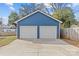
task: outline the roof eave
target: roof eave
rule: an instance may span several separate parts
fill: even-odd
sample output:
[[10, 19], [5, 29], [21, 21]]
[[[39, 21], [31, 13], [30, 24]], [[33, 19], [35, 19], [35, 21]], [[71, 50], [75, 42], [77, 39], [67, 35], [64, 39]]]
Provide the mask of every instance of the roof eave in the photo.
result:
[[27, 15], [24, 17], [23, 17], [20, 19], [14, 22], [16, 24], [23, 19], [28, 17], [38, 12], [39, 12], [53, 19], [54, 19], [60, 23], [61, 23], [63, 22], [59, 20], [53, 17], [52, 17], [49, 15], [39, 10], [38, 10], [34, 12], [33, 12], [28, 15]]
[[54, 19], [59, 22], [61, 23], [63, 22], [59, 20], [43, 12], [39, 11], [40, 12], [45, 15], [53, 19]]
[[31, 13], [25, 16], [18, 20], [14, 22], [15, 24], [22, 20], [23, 19], [28, 17], [36, 13], [37, 12], [41, 11], [39, 10], [36, 11]]

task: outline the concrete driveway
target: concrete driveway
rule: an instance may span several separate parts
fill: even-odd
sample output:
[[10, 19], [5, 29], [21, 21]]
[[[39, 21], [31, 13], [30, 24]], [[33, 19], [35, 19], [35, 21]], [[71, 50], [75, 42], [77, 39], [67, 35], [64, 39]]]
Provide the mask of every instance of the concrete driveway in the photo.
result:
[[0, 47], [0, 55], [5, 56], [73, 56], [71, 55], [78, 56], [79, 54], [79, 48], [78, 48], [67, 43], [59, 39], [53, 40], [52, 39], [46, 40], [32, 40], [34, 41], [30, 40], [20, 40], [18, 39], [16, 40], [10, 44], [6, 46], [2, 47]]

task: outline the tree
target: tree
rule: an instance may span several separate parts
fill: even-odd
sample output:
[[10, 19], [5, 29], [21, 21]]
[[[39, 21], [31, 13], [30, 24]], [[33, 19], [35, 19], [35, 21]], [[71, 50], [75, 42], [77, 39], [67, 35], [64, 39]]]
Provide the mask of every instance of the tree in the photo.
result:
[[0, 25], [2, 25], [2, 22], [3, 18], [1, 16], [0, 18]]
[[66, 27], [70, 27], [73, 23], [74, 25], [75, 19], [74, 18], [74, 14], [71, 8], [67, 7], [61, 9], [57, 9], [56, 11], [54, 11], [52, 16], [57, 19], [61, 20], [63, 22], [62, 25], [62, 26], [68, 28]]
[[[28, 3], [30, 4], [22, 4], [19, 10], [19, 14], [20, 18], [21, 18], [29, 14], [30, 13], [31, 13], [37, 10], [41, 10], [45, 9], [46, 6], [42, 3], [38, 4], [32, 3]], [[47, 9], [46, 8], [46, 10], [47, 10]]]
[[53, 10], [54, 11], [58, 9], [60, 9], [60, 10], [64, 8], [69, 7], [68, 5], [73, 5], [70, 3], [49, 3], [49, 6], [50, 4]]
[[2, 22], [3, 18], [1, 16], [0, 18], [0, 32], [2, 32]]
[[19, 10], [19, 14], [20, 18], [24, 17], [25, 16], [34, 11], [34, 10], [36, 6], [36, 5], [32, 3], [30, 4], [22, 4]]
[[15, 21], [19, 19], [19, 17], [17, 13], [15, 12], [11, 12], [11, 13], [8, 18], [9, 18], [9, 24], [12, 25]]
[[74, 13], [70, 6], [72, 6], [72, 4], [68, 3], [50, 3], [50, 4], [52, 7], [53, 12], [52, 10], [53, 15], [52, 16], [62, 21], [63, 22], [62, 26], [65, 27], [69, 27], [76, 22], [74, 18]]

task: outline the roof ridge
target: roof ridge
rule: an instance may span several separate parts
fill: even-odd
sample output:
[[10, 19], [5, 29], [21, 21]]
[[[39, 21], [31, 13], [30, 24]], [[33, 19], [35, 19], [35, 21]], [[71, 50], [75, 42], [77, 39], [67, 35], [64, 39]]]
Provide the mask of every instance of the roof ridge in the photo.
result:
[[60, 20], [56, 19], [53, 17], [45, 13], [40, 10], [37, 10], [27, 15], [16, 21], [13, 23], [16, 23], [24, 19], [25, 18], [26, 18], [38, 12], [39, 12], [53, 19], [54, 19], [59, 22], [62, 23]]

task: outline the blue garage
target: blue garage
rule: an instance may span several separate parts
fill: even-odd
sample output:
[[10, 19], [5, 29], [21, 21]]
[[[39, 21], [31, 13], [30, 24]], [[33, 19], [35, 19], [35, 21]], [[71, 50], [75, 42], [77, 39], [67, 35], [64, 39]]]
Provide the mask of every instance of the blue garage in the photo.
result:
[[54, 39], [53, 38], [55, 39], [60, 38], [60, 25], [62, 22], [56, 19], [41, 11], [38, 10], [22, 18], [15, 22], [17, 26], [16, 31], [17, 29], [16, 33], [17, 31], [17, 38], [22, 39], [30, 38], [35, 39], [40, 39], [47, 38], [45, 39], [50, 38]]

